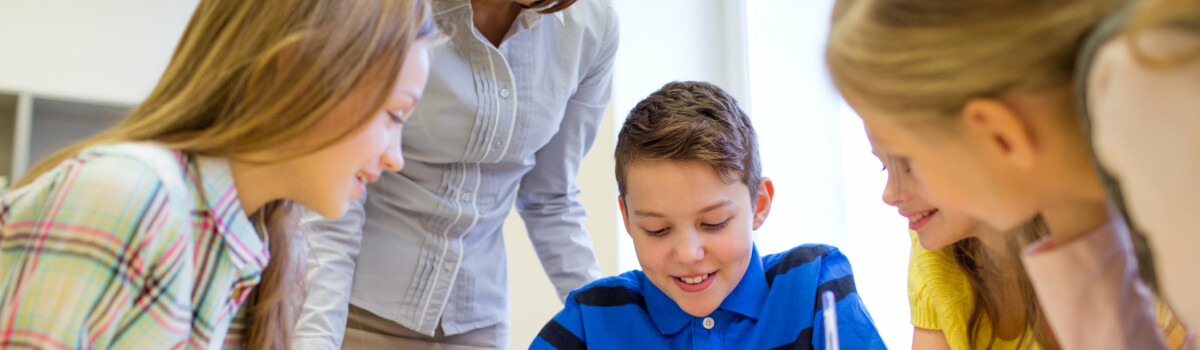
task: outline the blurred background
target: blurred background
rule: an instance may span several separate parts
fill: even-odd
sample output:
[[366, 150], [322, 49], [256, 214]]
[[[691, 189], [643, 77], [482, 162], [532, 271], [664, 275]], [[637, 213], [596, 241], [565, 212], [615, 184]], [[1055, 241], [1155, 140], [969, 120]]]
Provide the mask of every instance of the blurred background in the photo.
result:
[[[857, 287], [888, 347], [905, 348], [912, 342], [906, 288], [909, 244], [907, 221], [880, 200], [886, 174], [871, 153], [859, 119], [841, 100], [824, 71], [823, 50], [833, 0], [613, 0], [621, 21], [621, 46], [617, 54], [613, 101], [601, 134], [584, 164], [579, 183], [589, 213], [588, 224], [605, 276], [638, 268], [636, 256], [618, 215], [612, 155], [616, 131], [632, 105], [670, 80], [709, 80], [731, 92], [752, 118], [759, 135], [765, 175], [775, 180], [776, 196], [771, 216], [755, 236], [761, 254], [781, 252], [802, 243], [826, 243], [842, 249], [855, 268]], [[11, 180], [50, 151], [95, 131], [144, 98], [162, 73], [197, 0], [0, 0], [0, 175]], [[545, 322], [561, 308], [529, 242], [520, 219], [514, 213], [505, 224], [512, 305], [512, 346], [525, 349]]]

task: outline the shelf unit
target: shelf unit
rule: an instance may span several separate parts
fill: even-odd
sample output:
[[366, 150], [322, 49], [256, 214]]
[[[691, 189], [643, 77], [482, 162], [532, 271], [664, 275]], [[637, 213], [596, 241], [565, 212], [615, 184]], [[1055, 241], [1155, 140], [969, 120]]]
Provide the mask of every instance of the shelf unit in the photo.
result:
[[58, 149], [94, 134], [121, 119], [131, 110], [132, 106], [122, 104], [24, 92], [4, 91], [0, 90], [0, 178], [0, 184], [3, 188], [23, 175], [27, 169]]

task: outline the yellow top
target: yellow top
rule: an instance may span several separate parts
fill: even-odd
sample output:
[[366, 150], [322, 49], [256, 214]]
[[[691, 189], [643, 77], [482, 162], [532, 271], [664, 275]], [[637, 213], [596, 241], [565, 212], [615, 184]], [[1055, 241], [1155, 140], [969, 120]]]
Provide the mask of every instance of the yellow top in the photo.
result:
[[[908, 279], [908, 291], [913, 325], [918, 328], [942, 331], [952, 349], [969, 349], [968, 332], [968, 322], [974, 302], [968, 280], [951, 255], [944, 250], [934, 251], [925, 250], [919, 243], [915, 232], [910, 231], [912, 242]], [[1174, 317], [1170, 309], [1160, 302], [1156, 302], [1159, 326], [1163, 329], [1169, 344], [1174, 349], [1180, 349], [1186, 337], [1186, 332]], [[1032, 331], [1027, 331], [1019, 339], [1005, 340], [997, 338], [991, 349], [1025, 349], [1032, 341]], [[983, 318], [980, 323], [979, 339], [985, 340], [976, 345], [976, 349], [985, 349], [992, 330], [989, 319]], [[1036, 343], [1028, 349], [1042, 349]]]
[[[918, 328], [942, 331], [952, 349], [969, 349], [968, 323], [974, 302], [971, 292], [971, 288], [966, 276], [951, 256], [945, 250], [927, 251], [919, 244], [915, 232], [910, 231], [912, 242], [908, 279], [908, 291], [913, 325]], [[1006, 340], [997, 338], [991, 349], [1026, 349], [1033, 341], [1032, 332], [1027, 331], [1018, 339]], [[993, 329], [987, 317], [981, 320], [978, 338], [984, 340], [975, 345], [977, 349], [986, 349]], [[1030, 349], [1041, 349], [1035, 343]]]

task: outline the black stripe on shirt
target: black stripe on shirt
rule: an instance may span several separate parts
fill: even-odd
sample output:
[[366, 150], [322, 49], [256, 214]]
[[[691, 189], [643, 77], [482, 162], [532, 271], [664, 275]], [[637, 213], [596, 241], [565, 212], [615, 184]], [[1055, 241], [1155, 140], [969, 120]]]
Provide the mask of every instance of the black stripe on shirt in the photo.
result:
[[539, 332], [538, 337], [544, 340], [556, 349], [565, 350], [587, 350], [587, 344], [555, 320], [551, 319]]
[[620, 286], [597, 286], [581, 291], [575, 294], [573, 298], [579, 305], [584, 305], [602, 307], [610, 307], [634, 304], [640, 306], [643, 310], [647, 309], [644, 298], [641, 294], [628, 287]]
[[822, 309], [822, 304], [821, 299], [823, 293], [828, 290], [833, 291], [835, 298], [835, 302], [840, 301], [848, 295], [857, 291], [853, 279], [853, 275], [847, 275], [847, 276], [833, 280], [828, 281], [818, 286], [816, 293], [816, 301], [814, 307], [814, 313]]
[[808, 327], [800, 332], [794, 342], [773, 348], [772, 350], [800, 350], [802, 349], [809, 350], [813, 349], [812, 343], [813, 329], [812, 327]]
[[818, 258], [822, 258], [830, 253], [830, 249], [826, 246], [802, 246], [796, 248], [789, 252], [776, 264], [768, 269], [765, 273], [767, 282], [769, 288], [773, 283], [773, 281], [777, 275], [785, 274], [792, 269], [813, 261]]

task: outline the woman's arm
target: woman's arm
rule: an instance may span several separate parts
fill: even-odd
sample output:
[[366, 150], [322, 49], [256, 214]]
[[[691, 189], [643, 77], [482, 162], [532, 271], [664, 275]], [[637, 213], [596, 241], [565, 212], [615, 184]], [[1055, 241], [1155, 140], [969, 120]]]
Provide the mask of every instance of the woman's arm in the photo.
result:
[[618, 44], [618, 28], [614, 9], [606, 2], [609, 13], [609, 21], [595, 58], [567, 103], [558, 131], [535, 155], [536, 164], [522, 179], [517, 194], [516, 207], [526, 225], [529, 236], [548, 276], [555, 287], [560, 298], [565, 299], [569, 292], [600, 277], [599, 263], [592, 249], [590, 237], [583, 224], [586, 214], [583, 203], [578, 199], [579, 188], [576, 183], [582, 160], [594, 142], [610, 100], [614, 59]]
[[361, 246], [363, 225], [365, 221], [364, 198], [350, 203], [346, 214], [337, 219], [327, 220], [312, 212], [305, 213], [302, 233], [309, 247], [306, 259], [305, 284], [306, 294], [297, 323], [294, 345], [295, 349], [320, 349], [335, 350], [341, 347], [345, 333], [356, 261]]

